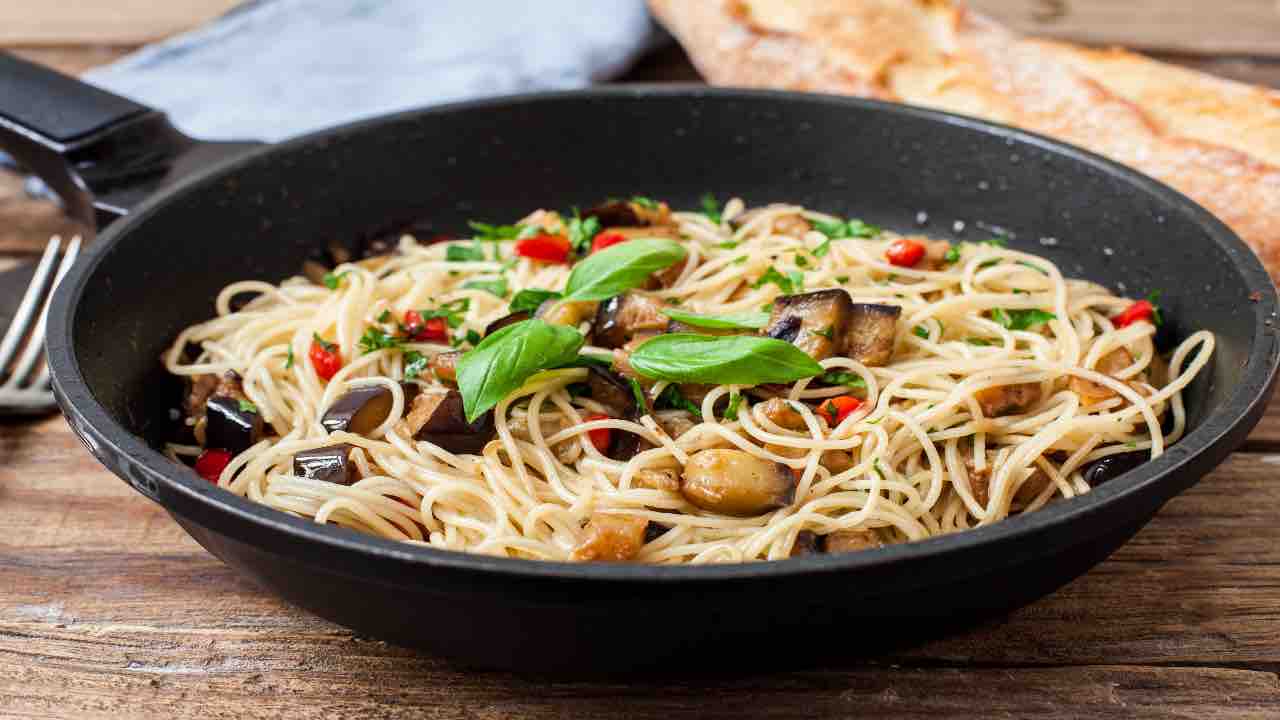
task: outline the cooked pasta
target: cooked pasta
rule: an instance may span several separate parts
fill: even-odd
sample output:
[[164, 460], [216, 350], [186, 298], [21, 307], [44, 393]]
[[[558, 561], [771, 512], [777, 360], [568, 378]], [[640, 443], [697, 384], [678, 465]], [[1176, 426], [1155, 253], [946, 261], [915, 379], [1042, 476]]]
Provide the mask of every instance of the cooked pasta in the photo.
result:
[[[477, 227], [478, 239], [427, 243], [406, 234], [390, 254], [342, 262], [321, 278], [234, 282], [217, 295], [215, 318], [183, 330], [162, 360], [169, 371], [191, 380], [182, 439], [167, 450], [232, 493], [300, 517], [436, 548], [542, 560], [632, 560], [660, 563], [739, 562], [869, 548], [960, 531], [1085, 493], [1108, 472], [1104, 458], [1134, 462], [1156, 457], [1187, 430], [1181, 392], [1210, 359], [1215, 339], [1209, 331], [1194, 332], [1163, 357], [1154, 346], [1160, 309], [1151, 302], [1120, 298], [1098, 284], [1065, 277], [1050, 260], [994, 242], [954, 244], [894, 233], [787, 204], [746, 209], [740, 199], [700, 212], [669, 212], [666, 205], [637, 197], [573, 219], [540, 209], [510, 228]], [[558, 299], [550, 294], [600, 277], [571, 279], [574, 259], [606, 253], [643, 267], [643, 237], [684, 256], [609, 300]], [[450, 395], [484, 417], [442, 425]], [[525, 330], [560, 344], [532, 353], [512, 339]], [[731, 383], [706, 381], [723, 357]], [[799, 378], [777, 375], [803, 362], [818, 363]], [[485, 410], [478, 405], [505, 382], [511, 385]], [[513, 298], [536, 312], [511, 318]]]

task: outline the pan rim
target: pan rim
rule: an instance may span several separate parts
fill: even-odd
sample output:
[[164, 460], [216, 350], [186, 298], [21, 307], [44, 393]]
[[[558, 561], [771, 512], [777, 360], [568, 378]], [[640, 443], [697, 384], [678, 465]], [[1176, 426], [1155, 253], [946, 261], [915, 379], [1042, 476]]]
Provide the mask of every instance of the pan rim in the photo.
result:
[[[933, 560], [1076, 523], [1154, 485], [1178, 485], [1174, 475], [1205, 457], [1215, 467], [1258, 420], [1275, 384], [1280, 355], [1275, 332], [1263, 320], [1276, 317], [1277, 291], [1258, 258], [1230, 228], [1188, 197], [1161, 182], [1084, 149], [1020, 129], [932, 109], [829, 94], [666, 84], [617, 86], [500, 96], [403, 111], [343, 124], [247, 152], [182, 179], [142, 203], [134, 212], [110, 226], [69, 272], [55, 294], [49, 311], [47, 349], [54, 389], [74, 430], [110, 447], [115, 455], [210, 512], [227, 514], [270, 533], [280, 533], [307, 544], [309, 551], [330, 550], [363, 554], [421, 569], [473, 571], [516, 579], [552, 579], [603, 582], [710, 582], [847, 572], [918, 560]], [[1261, 292], [1253, 307], [1257, 322], [1241, 382], [1223, 403], [1161, 457], [1085, 495], [964, 532], [852, 554], [795, 558], [779, 561], [697, 566], [574, 563], [494, 557], [407, 544], [297, 518], [212, 486], [190, 470], [178, 467], [116, 420], [94, 396], [82, 373], [72, 340], [75, 316], [90, 278], [119, 242], [158, 210], [219, 177], [266, 156], [315, 145], [348, 134], [373, 131], [401, 120], [520, 104], [645, 98], [654, 96], [746, 101], [809, 102], [916, 118], [1029, 144], [1126, 182], [1171, 209], [1187, 214], [1226, 254], [1245, 283], [1242, 293]]]

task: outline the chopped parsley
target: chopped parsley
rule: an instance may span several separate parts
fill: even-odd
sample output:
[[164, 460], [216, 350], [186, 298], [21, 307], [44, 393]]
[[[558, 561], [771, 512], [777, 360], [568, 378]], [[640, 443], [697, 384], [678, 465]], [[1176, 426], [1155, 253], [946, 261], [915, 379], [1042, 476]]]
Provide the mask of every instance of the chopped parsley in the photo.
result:
[[814, 334], [825, 338], [830, 341], [833, 341], [834, 337], [834, 326], [827, 326], [819, 330], [813, 331]]
[[255, 404], [247, 400], [242, 399], [238, 401], [238, 408], [241, 412], [252, 413], [258, 413], [259, 411]]
[[631, 198], [630, 202], [645, 209], [654, 210], [658, 209], [658, 203], [653, 199], [643, 196], [636, 195]]
[[724, 419], [734, 421], [738, 419], [738, 409], [742, 399], [742, 395], [735, 390], [731, 392], [728, 404], [724, 412]]
[[313, 333], [313, 341], [317, 344], [326, 352], [332, 352], [337, 348], [336, 344], [325, 340], [316, 333]]
[[913, 334], [918, 337], [922, 339], [929, 339], [930, 335], [929, 330], [922, 325], [916, 325], [913, 329]]
[[500, 276], [492, 280], [472, 280], [464, 283], [462, 287], [466, 289], [476, 289], [486, 291], [494, 295], [499, 298], [504, 298], [508, 295], [509, 291], [508, 283], [505, 276]]
[[720, 243], [716, 245], [717, 248], [722, 249], [734, 249], [738, 247], [740, 243], [738, 241], [729, 240]]
[[469, 245], [459, 244], [450, 244], [446, 251], [446, 261], [453, 262], [485, 261], [487, 259], [483, 250], [478, 240]]
[[702, 196], [700, 200], [703, 214], [707, 216], [712, 222], [718, 225], [722, 222], [722, 207], [713, 194], [707, 193]]
[[732, 261], [732, 264], [744, 264], [749, 260], [749, 256], [745, 255], [735, 257]]
[[866, 381], [858, 374], [846, 371], [836, 370], [832, 370], [824, 373], [819, 379], [822, 382], [829, 385], [842, 385], [852, 389], [866, 389]]
[[785, 276], [775, 268], [771, 267], [750, 287], [757, 289], [771, 283], [777, 285], [784, 295], [794, 294], [803, 287], [803, 274], [797, 271], [793, 271]]
[[377, 316], [376, 321], [380, 323], [386, 323], [390, 321], [392, 317], [391, 312], [384, 309], [384, 311]]
[[463, 315], [470, 309], [470, 298], [462, 298], [444, 304], [435, 309], [426, 309], [418, 311], [424, 321], [434, 318], [443, 318], [451, 328], [457, 328], [463, 323]]
[[593, 217], [582, 219], [575, 207], [573, 214], [575, 216], [568, 222], [568, 236], [572, 246], [577, 253], [584, 254], [590, 249], [592, 241], [602, 228], [599, 218]]
[[688, 411], [701, 420], [702, 416], [700, 408], [686, 397], [685, 397], [676, 384], [672, 384], [667, 386], [659, 396], [655, 404], [659, 406]]
[[845, 284], [849, 282], [851, 276], [837, 276], [835, 279], [837, 283], [841, 284]]
[[1156, 303], [1162, 294], [1162, 290], [1151, 291], [1145, 298], [1152, 306], [1152, 323], [1158, 328], [1164, 324], [1164, 318], [1160, 306]]
[[813, 257], [820, 258], [825, 257], [830, 251], [831, 239], [828, 237], [812, 250]]
[[451, 346], [455, 347], [459, 347], [465, 343], [471, 344], [473, 346], [478, 345], [484, 338], [476, 331], [472, 329], [468, 329], [464, 333], [460, 333], [450, 341]]
[[365, 355], [378, 350], [399, 348], [402, 344], [401, 339], [376, 327], [368, 327], [357, 343]]
[[284, 367], [286, 369], [290, 369], [294, 366], [295, 358], [293, 348], [291, 344], [288, 347], [287, 355]]
[[634, 378], [629, 377], [628, 381], [631, 387], [634, 399], [642, 414], [648, 414], [648, 406], [644, 390], [638, 381]]
[[1011, 330], [1026, 330], [1057, 318], [1053, 313], [1037, 309], [1019, 309], [1007, 310], [998, 308], [991, 311], [991, 318], [1000, 325]]
[[428, 366], [429, 362], [428, 357], [417, 351], [411, 350], [404, 353], [404, 379], [413, 379], [423, 375]]
[[1044, 275], [1049, 275], [1048, 271], [1035, 264], [1028, 261], [1022, 260], [1017, 260], [1016, 264], [1024, 266], [1036, 271], [1037, 272]]
[[343, 271], [345, 272], [335, 274], [331, 272], [327, 273], [323, 276], [323, 282], [326, 287], [331, 290], [335, 290], [340, 286], [343, 279], [350, 274], [350, 271]]
[[991, 339], [984, 338], [970, 337], [964, 341], [971, 345], [983, 347], [994, 346], [1000, 344], [996, 341]]
[[475, 221], [471, 221], [467, 224], [474, 232], [473, 238], [478, 241], [488, 241], [493, 242], [516, 239], [531, 227], [535, 234], [539, 231], [535, 226], [513, 225], [493, 225]]
[[812, 220], [811, 223], [815, 230], [825, 235], [830, 239], [861, 238], [872, 238], [881, 233], [881, 228], [864, 222], [854, 217], [847, 220], [836, 219], [832, 221]]
[[803, 268], [808, 267], [809, 263], [807, 259], [802, 255], [798, 251], [795, 257], [795, 264], [799, 267]]
[[1000, 248], [1006, 248], [1008, 244], [1006, 239], [999, 237], [994, 237], [982, 241], [978, 241], [978, 244], [983, 245]]
[[947, 263], [954, 263], [960, 260], [961, 254], [958, 248], [952, 245], [946, 252], [943, 257], [943, 260]]

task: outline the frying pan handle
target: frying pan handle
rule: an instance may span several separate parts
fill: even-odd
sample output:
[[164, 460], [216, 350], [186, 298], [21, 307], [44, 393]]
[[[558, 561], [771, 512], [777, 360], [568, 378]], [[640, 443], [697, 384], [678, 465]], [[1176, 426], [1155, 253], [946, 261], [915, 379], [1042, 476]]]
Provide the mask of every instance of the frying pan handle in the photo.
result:
[[67, 213], [93, 231], [125, 213], [131, 205], [150, 192], [144, 187], [166, 173], [173, 159], [196, 143], [175, 129], [163, 113], [5, 52], [0, 52], [0, 147], [59, 194]]

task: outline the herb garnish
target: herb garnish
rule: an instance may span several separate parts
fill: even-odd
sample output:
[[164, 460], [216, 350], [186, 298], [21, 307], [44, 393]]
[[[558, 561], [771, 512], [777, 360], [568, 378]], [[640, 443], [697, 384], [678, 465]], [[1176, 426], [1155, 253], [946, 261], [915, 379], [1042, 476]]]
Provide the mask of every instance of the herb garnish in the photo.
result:
[[475, 232], [474, 239], [478, 241], [488, 241], [493, 242], [517, 239], [526, 228], [533, 227], [537, 231], [536, 226], [513, 225], [494, 225], [470, 220], [467, 225]]
[[480, 341], [476, 347], [462, 354], [457, 363], [457, 382], [463, 398], [467, 421], [471, 422], [502, 400], [540, 370], [557, 366], [573, 360], [584, 343], [584, 337], [572, 328], [550, 324], [538, 319], [529, 319], [502, 328]]
[[336, 290], [340, 285], [343, 279], [350, 274], [350, 271], [346, 271], [336, 274], [331, 272], [327, 273], [323, 276], [323, 282], [326, 287], [331, 290]]
[[842, 385], [852, 389], [866, 389], [866, 381], [858, 374], [846, 371], [832, 370], [826, 372], [819, 378], [821, 382], [830, 385]]
[[641, 285], [652, 273], [671, 266], [687, 257], [687, 251], [678, 243], [668, 239], [648, 238], [637, 238], [625, 243], [614, 245], [592, 254], [578, 263], [570, 274], [564, 294], [566, 301], [588, 301], [603, 300]]
[[429, 361], [427, 357], [418, 351], [411, 350], [404, 353], [403, 357], [404, 363], [404, 379], [413, 379], [422, 375], [429, 365]]
[[364, 355], [378, 350], [399, 348], [403, 343], [401, 339], [376, 327], [370, 326], [357, 342]]
[[634, 370], [645, 377], [673, 382], [754, 385], [765, 383], [786, 383], [820, 374], [824, 371], [819, 364], [793, 344], [772, 338], [753, 336], [713, 336], [679, 333], [658, 336], [642, 344], [632, 352], [628, 362]]
[[845, 220], [836, 219], [832, 221], [814, 220], [810, 221], [815, 230], [825, 235], [830, 239], [861, 238], [872, 238], [881, 233], [881, 228], [866, 223], [856, 218]]
[[713, 194], [707, 193], [701, 197], [701, 205], [703, 214], [707, 216], [712, 222], [718, 225], [722, 223], [722, 207]]
[[585, 254], [590, 248], [593, 239], [602, 229], [599, 219], [593, 216], [585, 219], [581, 218], [575, 207], [572, 219], [568, 222], [568, 236], [574, 251], [580, 254]]
[[483, 261], [487, 259], [482, 247], [478, 240], [469, 245], [453, 243], [448, 246], [446, 250], [446, 261], [451, 262], [460, 262]]
[[688, 411], [700, 419], [702, 418], [701, 408], [684, 396], [677, 384], [669, 384], [662, 392], [657, 399], [655, 406], [659, 406]]
[[738, 416], [738, 408], [742, 400], [742, 396], [737, 390], [731, 391], [728, 404], [724, 412], [724, 418], [731, 421], [737, 420]]
[[495, 279], [489, 280], [474, 280], [468, 281], [461, 286], [465, 289], [476, 289], [486, 291], [500, 298], [505, 298], [509, 292], [508, 282], [504, 276], [499, 276]]
[[1016, 331], [1025, 330], [1057, 318], [1055, 314], [1037, 309], [1012, 309], [1008, 310], [997, 308], [991, 311], [991, 318], [1005, 328]]
[[247, 400], [242, 399], [238, 401], [238, 408], [241, 412], [254, 413], [259, 413], [257, 406], [253, 403]]
[[715, 329], [757, 329], [765, 327], [769, 320], [769, 314], [762, 312], [746, 312], [729, 314], [709, 315], [698, 314], [669, 308], [663, 308], [662, 313], [673, 320], [692, 326]]
[[562, 296], [559, 292], [532, 288], [520, 291], [515, 295], [510, 304], [509, 309], [511, 313], [524, 312], [534, 312], [545, 301], [551, 299], [558, 299]]

